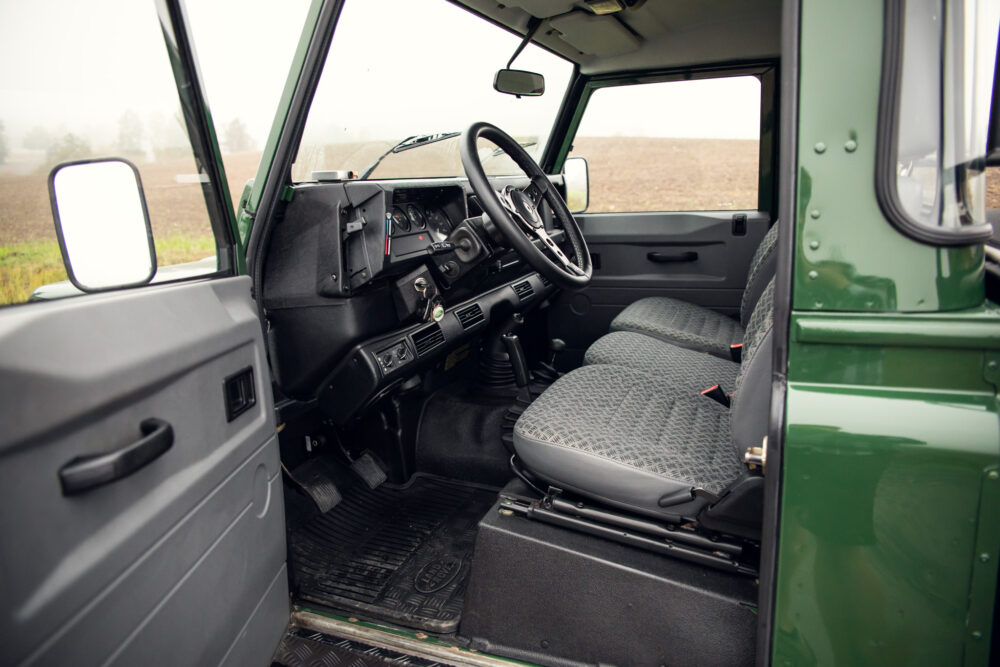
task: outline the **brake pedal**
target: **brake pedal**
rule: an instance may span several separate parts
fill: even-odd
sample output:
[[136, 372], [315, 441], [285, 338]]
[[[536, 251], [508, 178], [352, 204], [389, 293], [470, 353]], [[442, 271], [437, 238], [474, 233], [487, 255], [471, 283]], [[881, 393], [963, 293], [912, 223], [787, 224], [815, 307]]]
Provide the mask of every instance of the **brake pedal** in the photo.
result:
[[376, 462], [374, 458], [369, 452], [365, 452], [351, 464], [352, 471], [365, 482], [369, 489], [373, 490], [379, 486], [387, 480], [387, 475], [383, 468]]
[[342, 496], [337, 487], [325, 470], [325, 465], [321, 459], [315, 457], [297, 467], [292, 473], [285, 470], [293, 482], [311, 498], [321, 513], [327, 513], [342, 501]]

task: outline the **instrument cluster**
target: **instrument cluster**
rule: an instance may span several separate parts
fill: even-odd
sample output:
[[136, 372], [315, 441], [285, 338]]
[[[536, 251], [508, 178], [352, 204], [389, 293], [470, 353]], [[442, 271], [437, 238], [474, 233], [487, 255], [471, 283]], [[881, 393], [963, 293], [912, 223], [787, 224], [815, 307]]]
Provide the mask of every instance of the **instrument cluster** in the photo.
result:
[[393, 206], [391, 210], [391, 236], [396, 237], [407, 234], [423, 232], [427, 232], [433, 241], [437, 242], [445, 240], [452, 230], [453, 224], [443, 209], [436, 206], [425, 207], [419, 203], [411, 203], [404, 206]]

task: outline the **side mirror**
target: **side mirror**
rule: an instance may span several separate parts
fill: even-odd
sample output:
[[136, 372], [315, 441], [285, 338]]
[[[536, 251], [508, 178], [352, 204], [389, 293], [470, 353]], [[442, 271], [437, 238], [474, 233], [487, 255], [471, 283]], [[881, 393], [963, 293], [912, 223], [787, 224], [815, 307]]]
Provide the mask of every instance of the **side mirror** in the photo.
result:
[[541, 96], [545, 90], [544, 75], [524, 70], [502, 69], [496, 73], [494, 81], [494, 89], [500, 92], [519, 96]]
[[49, 190], [56, 230], [66, 270], [73, 285], [86, 293], [118, 288], [139, 286], [149, 283], [156, 271], [156, 259], [151, 227], [139, 173], [134, 165], [122, 159], [113, 158], [63, 163], [55, 167], [49, 175]]
[[587, 161], [584, 157], [567, 157], [564, 163], [563, 172], [567, 207], [573, 214], [583, 212], [589, 207], [589, 169]]

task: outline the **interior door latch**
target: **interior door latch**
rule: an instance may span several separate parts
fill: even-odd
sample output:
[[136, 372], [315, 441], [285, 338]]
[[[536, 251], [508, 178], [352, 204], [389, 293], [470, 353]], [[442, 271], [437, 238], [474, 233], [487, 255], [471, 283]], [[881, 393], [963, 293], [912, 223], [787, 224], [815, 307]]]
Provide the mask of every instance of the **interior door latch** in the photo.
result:
[[252, 365], [226, 378], [224, 382], [224, 396], [227, 422], [231, 422], [255, 405], [255, 395], [253, 371]]
[[747, 214], [734, 214], [732, 218], [732, 234], [735, 236], [744, 236], [747, 232]]

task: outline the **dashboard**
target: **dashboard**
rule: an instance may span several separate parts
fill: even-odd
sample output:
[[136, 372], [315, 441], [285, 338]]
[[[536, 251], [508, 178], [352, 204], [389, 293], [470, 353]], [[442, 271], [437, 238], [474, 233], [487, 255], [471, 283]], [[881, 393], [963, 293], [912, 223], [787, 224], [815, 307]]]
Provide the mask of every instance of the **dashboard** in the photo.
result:
[[[265, 260], [262, 296], [274, 379], [285, 395], [302, 400], [318, 398], [326, 413], [340, 422], [349, 418], [394, 385], [442, 358], [469, 338], [483, 335], [492, 320], [541, 302], [555, 288], [531, 269], [509, 245], [481, 209], [465, 178], [304, 183], [296, 185], [272, 231]], [[551, 236], [559, 243], [563, 236], [550, 213], [542, 212]], [[528, 185], [527, 178], [495, 179], [494, 187]]]

